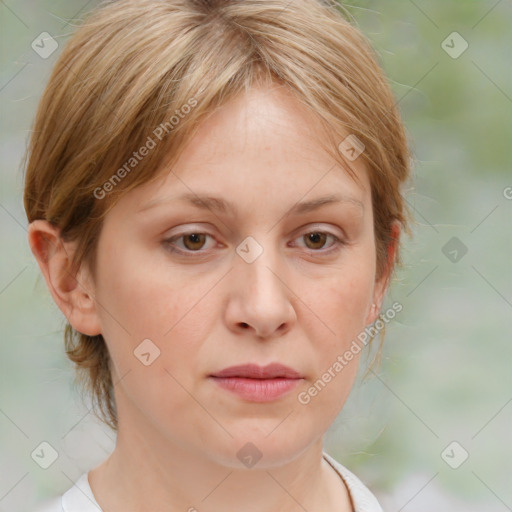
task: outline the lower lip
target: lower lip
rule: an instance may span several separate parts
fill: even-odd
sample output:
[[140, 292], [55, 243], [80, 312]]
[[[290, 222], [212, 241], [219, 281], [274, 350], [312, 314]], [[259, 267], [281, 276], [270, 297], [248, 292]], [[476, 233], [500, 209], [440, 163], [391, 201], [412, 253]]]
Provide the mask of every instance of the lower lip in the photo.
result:
[[237, 377], [224, 378], [216, 377], [211, 378], [221, 387], [238, 395], [243, 399], [254, 402], [268, 402], [276, 399], [288, 393], [295, 388], [302, 379], [279, 378], [267, 379], [257, 379]]

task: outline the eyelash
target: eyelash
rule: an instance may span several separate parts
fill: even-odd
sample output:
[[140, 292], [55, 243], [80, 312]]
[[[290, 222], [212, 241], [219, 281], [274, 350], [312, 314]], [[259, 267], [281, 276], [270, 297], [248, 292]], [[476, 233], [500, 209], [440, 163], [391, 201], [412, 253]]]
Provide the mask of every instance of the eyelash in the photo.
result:
[[[205, 256], [206, 252], [201, 250], [197, 251], [178, 249], [174, 246], [173, 242], [193, 234], [198, 235], [205, 235], [213, 238], [213, 236], [208, 233], [204, 233], [199, 231], [189, 231], [164, 240], [163, 242], [167, 249], [171, 252], [192, 257], [198, 257]], [[313, 230], [305, 233], [296, 238], [301, 238], [310, 234], [323, 234], [329, 236], [333, 239], [333, 243], [328, 250], [323, 250], [305, 249], [308, 253], [322, 256], [326, 256], [338, 251], [347, 243], [332, 233], [325, 231]]]

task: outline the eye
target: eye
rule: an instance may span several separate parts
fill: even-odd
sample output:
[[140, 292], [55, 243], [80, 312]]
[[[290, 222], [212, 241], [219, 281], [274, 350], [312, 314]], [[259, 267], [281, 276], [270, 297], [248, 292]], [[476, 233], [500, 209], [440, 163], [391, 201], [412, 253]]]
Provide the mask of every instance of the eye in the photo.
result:
[[[313, 231], [305, 234], [298, 238], [305, 241], [306, 248], [310, 249], [313, 252], [320, 252], [327, 253], [339, 249], [342, 244], [343, 246], [345, 242], [332, 233], [320, 231]], [[321, 251], [324, 247], [329, 237], [333, 240], [333, 243], [329, 246], [327, 250]]]
[[[163, 241], [169, 250], [173, 252], [203, 252], [199, 251], [204, 247], [206, 238], [208, 237], [212, 238], [210, 234], [205, 233], [195, 232], [187, 232], [189, 233], [184, 233], [165, 240]], [[175, 248], [177, 244], [174, 243], [178, 240], [183, 240], [183, 246]]]
[[[205, 249], [206, 240], [213, 237], [207, 233], [195, 232], [190, 232], [177, 235], [163, 241], [167, 249], [172, 252], [185, 254], [196, 253], [200, 255], [207, 252], [208, 248]], [[346, 243], [332, 233], [320, 231], [311, 231], [300, 236], [296, 240], [305, 240], [305, 248], [314, 253], [326, 254], [337, 250]], [[333, 240], [326, 250], [323, 250], [327, 241], [329, 238]], [[175, 243], [182, 240], [182, 244]]]

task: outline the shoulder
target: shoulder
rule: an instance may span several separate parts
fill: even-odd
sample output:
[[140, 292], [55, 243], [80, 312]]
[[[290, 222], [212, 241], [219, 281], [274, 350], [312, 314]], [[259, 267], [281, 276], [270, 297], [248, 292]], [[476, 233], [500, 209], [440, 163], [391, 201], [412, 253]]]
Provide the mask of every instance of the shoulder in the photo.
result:
[[54, 498], [40, 505], [34, 512], [101, 512], [101, 509], [97, 503], [90, 487], [88, 480], [88, 473], [83, 473], [80, 477], [63, 495]]
[[354, 506], [355, 512], [383, 512], [382, 508], [373, 494], [362, 482], [359, 478], [333, 458], [325, 452], [322, 454], [327, 461], [338, 473], [345, 483], [351, 496]]

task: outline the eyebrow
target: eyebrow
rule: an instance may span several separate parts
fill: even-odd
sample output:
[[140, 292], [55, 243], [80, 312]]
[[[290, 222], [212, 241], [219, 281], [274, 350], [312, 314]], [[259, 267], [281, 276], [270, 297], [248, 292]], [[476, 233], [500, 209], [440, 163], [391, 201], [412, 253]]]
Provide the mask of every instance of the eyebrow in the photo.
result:
[[[185, 201], [195, 206], [200, 209], [217, 211], [224, 213], [229, 213], [235, 216], [239, 216], [238, 208], [232, 203], [222, 198], [209, 195], [200, 195], [192, 193], [187, 193], [182, 195], [169, 198], [157, 198], [146, 203], [136, 212], [139, 213], [163, 204], [170, 204], [180, 201]], [[330, 204], [341, 204], [345, 203], [354, 204], [364, 211], [364, 204], [359, 200], [350, 196], [339, 194], [333, 194], [297, 203], [288, 210], [284, 215], [297, 214], [303, 214], [313, 211]]]

